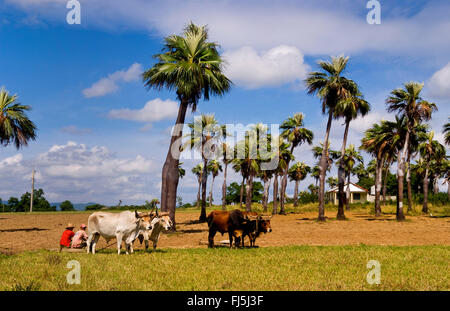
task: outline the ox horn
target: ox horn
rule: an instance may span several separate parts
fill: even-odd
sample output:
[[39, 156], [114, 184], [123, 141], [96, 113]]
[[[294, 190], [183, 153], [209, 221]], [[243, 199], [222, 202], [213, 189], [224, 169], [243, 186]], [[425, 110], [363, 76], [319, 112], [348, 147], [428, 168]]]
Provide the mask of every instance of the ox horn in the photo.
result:
[[138, 218], [140, 217], [139, 212], [138, 214], [137, 210], [135, 210], [135, 217]]

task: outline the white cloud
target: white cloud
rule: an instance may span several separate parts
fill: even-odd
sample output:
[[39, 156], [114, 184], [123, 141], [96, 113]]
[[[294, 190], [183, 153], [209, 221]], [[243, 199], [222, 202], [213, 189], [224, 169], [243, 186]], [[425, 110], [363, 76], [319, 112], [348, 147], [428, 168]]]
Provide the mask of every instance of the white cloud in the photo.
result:
[[[178, 103], [174, 101], [168, 99], [164, 101], [158, 98], [147, 102], [143, 108], [135, 110], [129, 109], [124, 109], [112, 110], [108, 113], [108, 117], [112, 119], [118, 119], [134, 121], [143, 122], [154, 122], [159, 120], [172, 118], [176, 116], [178, 111]], [[146, 126], [141, 130], [149, 130], [148, 126]]]
[[17, 196], [28, 190], [31, 179], [31, 172], [34, 167], [37, 171], [36, 180], [36, 188], [42, 188], [53, 202], [68, 199], [74, 202], [95, 202], [111, 204], [121, 199], [125, 202], [136, 201], [138, 197], [141, 202], [152, 198], [159, 194], [158, 190], [152, 186], [151, 176], [158, 178], [159, 164], [140, 155], [130, 158], [119, 158], [106, 147], [98, 146], [91, 147], [73, 142], [69, 142], [64, 145], [54, 145], [47, 151], [31, 159], [26, 159], [20, 154], [4, 159], [0, 161], [0, 175], [10, 177], [0, 180], [0, 197], [5, 200], [11, 196]]
[[303, 61], [303, 55], [298, 48], [291, 46], [281, 45], [259, 54], [253, 47], [245, 47], [224, 53], [224, 58], [228, 64], [226, 68], [226, 73], [235, 84], [249, 88], [257, 88], [267, 86], [279, 86], [288, 83], [298, 83], [305, 78], [309, 67]]
[[105, 78], [103, 78], [96, 82], [90, 87], [85, 89], [82, 91], [85, 97], [89, 98], [103, 96], [114, 92], [118, 90], [118, 82], [129, 82], [138, 81], [142, 72], [143, 72], [142, 65], [137, 63], [135, 63], [126, 70], [117, 71], [109, 75]]
[[437, 98], [450, 99], [450, 62], [438, 71], [434, 73], [427, 83], [430, 93], [430, 95]]

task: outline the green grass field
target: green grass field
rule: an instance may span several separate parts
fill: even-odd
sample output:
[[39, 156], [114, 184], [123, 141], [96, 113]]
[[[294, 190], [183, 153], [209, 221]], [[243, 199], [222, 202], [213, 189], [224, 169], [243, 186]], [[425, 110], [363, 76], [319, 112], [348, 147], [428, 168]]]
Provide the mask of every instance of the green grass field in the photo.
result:
[[[210, 249], [203, 248], [193, 249], [163, 249], [153, 253], [137, 252], [132, 255], [116, 255], [113, 250], [93, 255], [82, 253], [60, 253], [44, 251], [24, 253], [10, 256], [0, 255], [0, 290], [246, 290], [418, 290], [450, 290], [450, 246], [440, 246], [388, 247], [359, 245], [339, 247], [329, 246], [323, 247], [305, 246], [272, 247], [257, 249], [231, 249], [224, 248]], [[381, 285], [369, 285], [366, 280], [366, 276], [369, 271], [366, 266], [367, 262], [373, 259], [381, 262]], [[71, 270], [66, 267], [69, 260], [78, 260], [81, 266], [81, 285], [69, 285], [66, 280], [66, 274]]]

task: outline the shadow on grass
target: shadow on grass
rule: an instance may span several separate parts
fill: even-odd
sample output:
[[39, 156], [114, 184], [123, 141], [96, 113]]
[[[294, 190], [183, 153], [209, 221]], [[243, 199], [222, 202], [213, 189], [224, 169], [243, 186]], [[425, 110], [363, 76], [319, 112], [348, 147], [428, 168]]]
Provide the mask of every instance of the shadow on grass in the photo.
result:
[[208, 229], [186, 229], [184, 230], [179, 230], [176, 232], [181, 233], [195, 233], [208, 232]]
[[46, 231], [51, 229], [40, 228], [34, 227], [32, 228], [22, 228], [8, 229], [4, 229], [0, 230], [0, 232], [20, 232], [25, 231], [23, 232], [40, 231]]

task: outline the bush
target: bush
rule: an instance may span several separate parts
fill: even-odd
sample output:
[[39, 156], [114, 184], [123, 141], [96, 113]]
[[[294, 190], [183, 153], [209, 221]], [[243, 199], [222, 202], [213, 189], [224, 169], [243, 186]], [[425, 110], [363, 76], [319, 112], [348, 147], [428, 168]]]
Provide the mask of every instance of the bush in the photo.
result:
[[98, 204], [91, 204], [93, 205], [89, 205], [85, 207], [85, 210], [88, 211], [95, 210], [99, 210], [103, 208], [105, 206]]
[[67, 201], [62, 202], [60, 206], [61, 211], [74, 211], [74, 207], [72, 203], [70, 201], [66, 200]]
[[[442, 206], [450, 204], [450, 200], [448, 198], [448, 194], [446, 193], [441, 192], [436, 194], [432, 193], [428, 193], [428, 203], [429, 203], [435, 206]], [[423, 204], [423, 201], [424, 197], [423, 193], [418, 193], [420, 194], [414, 194], [413, 199], [417, 204]]]

